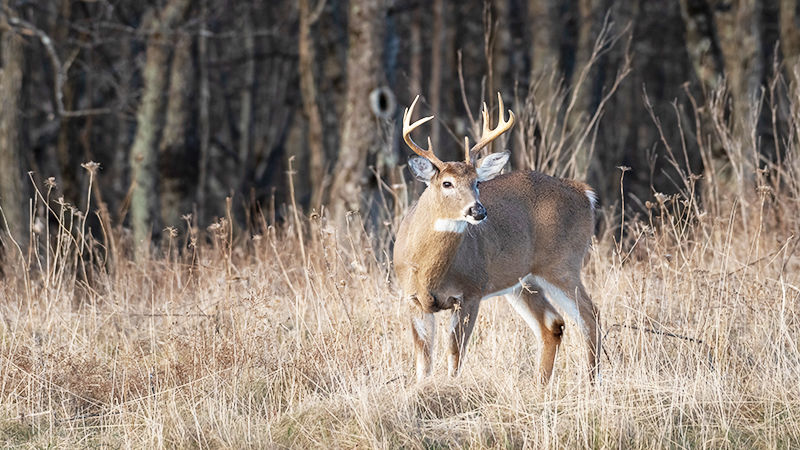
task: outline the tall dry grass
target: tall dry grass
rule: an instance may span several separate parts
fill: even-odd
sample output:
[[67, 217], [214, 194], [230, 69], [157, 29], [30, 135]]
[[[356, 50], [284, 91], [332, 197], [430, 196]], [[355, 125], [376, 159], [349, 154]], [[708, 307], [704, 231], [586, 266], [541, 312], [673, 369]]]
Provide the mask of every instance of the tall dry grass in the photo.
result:
[[[55, 179], [38, 187], [32, 205], [30, 242], [22, 246], [3, 236], [6, 253], [0, 285], [0, 445], [7, 447], [297, 447], [440, 448], [444, 447], [565, 448], [743, 447], [784, 448], [800, 446], [799, 274], [800, 106], [775, 105], [782, 132], [780, 158], [762, 160], [758, 139], [733, 134], [716, 96], [696, 111], [702, 149], [721, 144], [734, 170], [709, 164], [701, 179], [681, 165], [681, 142], [666, 142], [682, 180], [682, 193], [670, 196], [654, 193], [640, 216], [625, 215], [611, 198], [600, 214], [603, 232], [597, 236], [584, 271], [585, 282], [603, 316], [602, 384], [587, 384], [582, 343], [573, 323], [568, 324], [551, 385], [537, 385], [537, 346], [533, 334], [500, 298], [484, 303], [461, 378], [447, 379], [440, 352], [432, 379], [415, 384], [406, 306], [400, 300], [390, 263], [393, 217], [371, 227], [352, 214], [345, 228], [332, 227], [323, 216], [305, 217], [290, 204], [281, 223], [262, 215], [251, 230], [234, 230], [230, 215], [202, 230], [189, 217], [182, 230], [167, 230], [165, 241], [140, 258], [124, 229], [110, 223], [102, 205], [97, 212], [102, 228], [90, 230], [85, 221], [95, 206], [82, 211], [55, 199]], [[96, 176], [96, 166], [87, 165], [87, 178]]]

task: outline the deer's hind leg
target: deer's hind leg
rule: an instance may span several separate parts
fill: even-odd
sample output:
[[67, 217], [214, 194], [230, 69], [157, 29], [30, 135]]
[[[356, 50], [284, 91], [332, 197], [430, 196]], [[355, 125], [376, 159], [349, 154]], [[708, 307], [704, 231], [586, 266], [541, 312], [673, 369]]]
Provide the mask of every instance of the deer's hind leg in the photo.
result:
[[530, 288], [525, 288], [506, 295], [506, 299], [513, 308], [523, 319], [534, 333], [541, 344], [541, 352], [539, 366], [540, 379], [543, 384], [548, 383], [552, 375], [554, 362], [563, 332], [564, 324], [564, 319], [542, 294], [538, 285]]
[[536, 282], [544, 289], [546, 296], [568, 314], [573, 321], [578, 325], [584, 336], [587, 348], [589, 375], [592, 382], [599, 377], [599, 353], [601, 349], [600, 322], [600, 313], [592, 301], [581, 281], [579, 275], [570, 275], [558, 274], [545, 278], [535, 277]]

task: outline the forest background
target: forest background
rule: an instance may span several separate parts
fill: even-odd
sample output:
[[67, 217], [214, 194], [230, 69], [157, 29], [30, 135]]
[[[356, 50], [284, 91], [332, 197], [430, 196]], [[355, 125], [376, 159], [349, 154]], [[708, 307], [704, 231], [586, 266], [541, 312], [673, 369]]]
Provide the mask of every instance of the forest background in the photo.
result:
[[[157, 241], [167, 227], [183, 228], [186, 213], [201, 227], [224, 215], [225, 197], [232, 196], [238, 223], [243, 226], [248, 207], [287, 203], [289, 163], [292, 159], [296, 199], [306, 212], [324, 205], [336, 211], [369, 210], [379, 203], [381, 179], [396, 188], [409, 152], [399, 137], [401, 111], [420, 93], [423, 114], [436, 114], [429, 133], [436, 151], [445, 159], [457, 159], [464, 135], [474, 139], [481, 101], [494, 110], [497, 91], [521, 119], [501, 147], [512, 149], [514, 168], [528, 167], [587, 180], [606, 200], [616, 200], [621, 187], [617, 166], [631, 167], [623, 188], [637, 210], [654, 192], [675, 193], [678, 188], [654, 116], [671, 142], [678, 134], [678, 120], [692, 133], [714, 119], [693, 109], [725, 84], [724, 122], [754, 122], [764, 158], [780, 160], [780, 127], [772, 127], [771, 110], [759, 104], [769, 94], [777, 105], [791, 94], [785, 89], [766, 89], [777, 74], [791, 75], [800, 47], [796, 1], [722, 1], [500, 0], [492, 2], [342, 1], [288, 1], [216, 2], [212, 0], [128, 1], [3, 1], [2, 110], [0, 117], [0, 202], [12, 231], [27, 236], [32, 185], [54, 177], [58, 187], [53, 196], [84, 210], [88, 181], [81, 164], [92, 160], [100, 165], [92, 195], [108, 212], [108, 220], [131, 228], [139, 242], [152, 234]], [[683, 169], [699, 175], [713, 167], [723, 170], [730, 157], [712, 141], [706, 150], [687, 138]], [[547, 106], [556, 123], [534, 109]], [[554, 147], [565, 149], [555, 158], [550, 154]]]

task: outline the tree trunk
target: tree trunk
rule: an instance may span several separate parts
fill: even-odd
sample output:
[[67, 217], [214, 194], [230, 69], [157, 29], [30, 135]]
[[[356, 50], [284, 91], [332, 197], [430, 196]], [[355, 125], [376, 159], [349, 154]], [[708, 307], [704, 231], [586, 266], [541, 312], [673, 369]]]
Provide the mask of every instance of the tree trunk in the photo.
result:
[[143, 93], [137, 113], [137, 129], [129, 157], [132, 187], [130, 213], [135, 245], [140, 246], [149, 236], [153, 222], [156, 199], [156, 145], [159, 128], [159, 115], [163, 107], [164, 99], [163, 95], [166, 85], [169, 53], [167, 45], [169, 38], [166, 34], [173, 28], [183, 15], [189, 4], [189, 0], [171, 0], [152, 21], [149, 28], [153, 33], [149, 39], [146, 51], [146, 59], [143, 75]]
[[[532, 91], [527, 94], [531, 100], [544, 98], [556, 89], [562, 79], [559, 52], [560, 41], [557, 31], [560, 27], [556, 0], [529, 0], [527, 15], [530, 69], [528, 88]], [[527, 152], [512, 152], [515, 168], [523, 168], [530, 164], [536, 169], [535, 165], [528, 154], [532, 155], [533, 149], [529, 148]], [[524, 129], [530, 124], [522, 124], [515, 129], [526, 134], [524, 139], [530, 147], [539, 144], [532, 137], [536, 135], [537, 131], [533, 129], [529, 130]]]
[[248, 7], [242, 20], [244, 52], [246, 58], [243, 77], [244, 81], [240, 96], [240, 111], [238, 125], [239, 132], [238, 155], [238, 175], [236, 180], [232, 180], [231, 186], [242, 186], [249, 166], [252, 143], [253, 92], [255, 84], [255, 38], [253, 33], [252, 14], [252, 7]]
[[[114, 219], [123, 220], [129, 209], [129, 193], [132, 186], [130, 181], [132, 174], [128, 173], [127, 169], [130, 144], [130, 137], [135, 126], [124, 108], [119, 108], [114, 114], [113, 119], [115, 140], [111, 149], [111, 154], [108, 158], [111, 162], [105, 170], [106, 176], [110, 181], [110, 187], [113, 195], [107, 197], [110, 206], [115, 212]], [[118, 58], [124, 62], [117, 81], [117, 93], [120, 99], [129, 99], [133, 90], [133, 65], [132, 50], [130, 45], [119, 45]]]
[[[570, 100], [573, 104], [573, 108], [569, 115], [567, 123], [571, 131], [581, 133], [582, 127], [586, 126], [587, 116], [593, 115], [593, 99], [592, 86], [595, 70], [588, 70], [593, 63], [592, 58], [596, 37], [595, 28], [600, 0], [578, 0], [578, 32], [575, 51], [575, 59], [570, 80], [571, 95]], [[575, 148], [575, 175], [580, 178], [585, 178], [592, 158], [589, 152], [589, 143], [585, 142], [581, 148]]]
[[731, 163], [715, 169], [724, 176], [716, 178], [725, 182], [734, 183], [738, 190], [743, 216], [746, 225], [745, 207], [754, 188], [753, 184], [757, 175], [756, 147], [760, 144], [754, 141], [751, 132], [756, 129], [758, 122], [759, 105], [758, 98], [764, 76], [764, 62], [760, 28], [761, 6], [757, 0], [736, 0], [727, 8], [715, 8], [714, 17], [724, 63], [726, 85], [730, 96], [733, 114], [728, 119], [735, 139], [725, 147], [725, 155], [716, 159]]
[[755, 100], [759, 92], [763, 80], [764, 64], [761, 44], [760, 19], [760, 3], [756, 0], [736, 0], [726, 9], [716, 8], [714, 16], [724, 62], [725, 75], [732, 99], [734, 110], [735, 130], [745, 132], [740, 128], [751, 113], [751, 107], [756, 107]]
[[433, 7], [433, 25], [431, 37], [431, 69], [429, 90], [429, 96], [431, 113], [437, 116], [431, 123], [431, 139], [434, 149], [440, 149], [440, 123], [442, 117], [441, 104], [441, 91], [443, 51], [444, 43], [445, 26], [444, 19], [444, 0], [434, 0]]
[[559, 42], [556, 31], [558, 27], [557, 4], [556, 0], [528, 0], [528, 20], [530, 31], [530, 44], [531, 77], [533, 82], [546, 75], [559, 70]]
[[0, 23], [0, 78], [0, 135], [0, 207], [6, 219], [5, 223], [0, 223], [0, 234], [5, 233], [7, 225], [13, 237], [22, 248], [27, 247], [27, 231], [23, 182], [27, 178], [20, 164], [19, 132], [21, 123], [20, 116], [20, 109], [23, 75], [24, 56], [21, 38], [4, 23]]
[[[79, 153], [75, 148], [76, 138], [73, 124], [62, 120], [59, 129], [56, 151], [59, 169], [59, 185], [66, 200], [77, 205], [80, 201], [80, 186], [77, 174], [81, 163]], [[68, 42], [71, 16], [71, 0], [62, 0], [60, 6], [60, 14], [56, 21], [56, 29], [54, 34], [56, 42]], [[66, 110], [72, 110], [74, 106], [75, 92], [75, 80], [67, 76], [63, 88], [63, 105]], [[62, 69], [59, 67], [52, 67], [55, 72]]]
[[208, 183], [208, 164], [210, 157], [210, 91], [208, 71], [208, 43], [205, 31], [207, 26], [208, 14], [206, 0], [202, 0], [201, 32], [198, 38], [199, 89], [199, 116], [198, 120], [200, 156], [199, 161], [197, 191], [196, 195], [197, 209], [197, 222], [202, 223], [205, 219]]
[[797, 63], [800, 63], [800, 3], [796, 0], [780, 0], [779, 20], [780, 22], [780, 45], [785, 66], [790, 80], [794, 82], [796, 87], [800, 81], [797, 77], [800, 76], [800, 68]]
[[713, 24], [713, 15], [706, 0], [680, 0], [681, 13], [684, 23], [686, 48], [695, 72], [705, 91], [716, 88], [721, 80], [723, 67], [722, 57]]
[[310, 154], [309, 173], [311, 196], [311, 207], [319, 209], [326, 182], [325, 169], [325, 155], [324, 151], [322, 121], [317, 99], [317, 87], [314, 75], [316, 56], [315, 42], [311, 33], [311, 28], [315, 19], [315, 13], [310, 7], [310, 0], [299, 0], [299, 13], [298, 66], [300, 81], [300, 87], [303, 105], [303, 111], [307, 122], [308, 130], [307, 138], [308, 142], [308, 150]]
[[420, 95], [422, 89], [421, 85], [422, 81], [422, 54], [423, 50], [422, 33], [421, 31], [423, 18], [418, 7], [412, 14], [411, 20], [409, 25], [410, 29], [409, 44], [410, 49], [408, 74], [408, 85], [409, 87], [408, 98], [413, 99], [416, 95]]
[[[706, 0], [680, 0], [681, 13], [685, 30], [685, 45], [695, 74], [706, 99], [717, 89], [724, 78], [724, 65], [722, 55], [714, 25], [714, 17], [710, 6]], [[716, 176], [728, 167], [728, 158], [717, 142], [713, 144], [709, 160], [704, 168], [704, 182], [702, 186], [703, 194], [713, 208], [717, 204], [719, 183]], [[701, 115], [702, 122], [697, 134], [704, 135], [702, 128], [713, 126], [707, 115]]]
[[[515, 68], [512, 65], [512, 58], [515, 50], [512, 42], [511, 15], [512, 4], [510, 0], [496, 0], [494, 4], [495, 9], [493, 31], [494, 48], [492, 52], [492, 71], [495, 75], [493, 81], [494, 85], [489, 88], [487, 94], [492, 107], [490, 118], [498, 113], [496, 101], [497, 92], [504, 94], [505, 103], [513, 109], [514, 89], [514, 83], [519, 79], [514, 72]], [[487, 147], [492, 153], [508, 150], [508, 144], [514, 133], [505, 133]]]
[[171, 68], [165, 123], [160, 143], [158, 160], [160, 189], [159, 188], [160, 218], [164, 226], [175, 227], [181, 225], [181, 215], [189, 212], [190, 206], [186, 201], [192, 193], [190, 188], [194, 172], [187, 163], [189, 157], [186, 147], [186, 135], [188, 122], [190, 118], [190, 97], [193, 93], [193, 77], [194, 69], [191, 50], [193, 37], [187, 33], [182, 33], [177, 37]]
[[381, 79], [382, 25], [385, 14], [385, 2], [381, 0], [352, 0], [349, 5], [348, 24], [349, 44], [347, 60], [347, 87], [339, 156], [334, 173], [334, 179], [332, 187], [332, 202], [336, 223], [343, 224], [347, 210], [359, 210], [362, 185], [365, 179], [366, 160], [371, 148], [376, 145], [378, 138], [375, 119], [370, 112], [369, 93], [378, 86]]

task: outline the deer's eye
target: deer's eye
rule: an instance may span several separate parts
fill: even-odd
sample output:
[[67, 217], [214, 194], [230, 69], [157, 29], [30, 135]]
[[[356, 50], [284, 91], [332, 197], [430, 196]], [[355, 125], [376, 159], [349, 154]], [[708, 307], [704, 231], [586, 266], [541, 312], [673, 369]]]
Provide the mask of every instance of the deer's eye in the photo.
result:
[[442, 187], [448, 189], [453, 187], [452, 183], [449, 181], [445, 181], [442, 183]]

